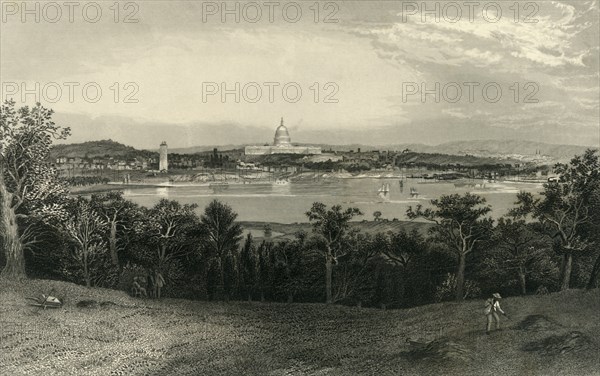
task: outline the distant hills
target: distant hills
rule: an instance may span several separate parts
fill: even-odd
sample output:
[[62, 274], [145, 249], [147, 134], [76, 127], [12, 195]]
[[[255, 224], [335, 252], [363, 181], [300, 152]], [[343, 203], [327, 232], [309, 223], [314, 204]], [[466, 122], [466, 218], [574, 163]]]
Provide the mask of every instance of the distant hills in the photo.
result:
[[[443, 154], [449, 155], [468, 156], [509, 160], [528, 159], [536, 156], [536, 150], [543, 156], [547, 156], [550, 161], [562, 161], [567, 160], [577, 154], [583, 153], [587, 148], [583, 146], [550, 144], [532, 141], [514, 140], [478, 140], [474, 141], [460, 141], [444, 143], [439, 145], [407, 144], [377, 145], [379, 146], [360, 144], [340, 145], [316, 144], [326, 151], [338, 151], [359, 150], [364, 151], [381, 150], [400, 151], [408, 149], [413, 152], [437, 154], [436, 159], [443, 159]], [[51, 153], [52, 159], [58, 156], [75, 157], [95, 157], [108, 155], [113, 156], [125, 156], [129, 158], [140, 156], [150, 156], [158, 151], [139, 150], [109, 139], [109, 140], [92, 141], [75, 144], [60, 144], [53, 146]], [[200, 146], [185, 148], [170, 148], [169, 151], [173, 153], [190, 154], [209, 151], [216, 147], [221, 151], [236, 149], [243, 149], [246, 145], [232, 145]]]
[[[476, 140], [474, 141], [459, 141], [449, 142], [437, 145], [411, 144], [370, 145], [364, 144], [333, 145], [327, 144], [314, 144], [317, 146], [321, 146], [323, 150], [343, 151], [352, 150], [357, 151], [360, 147], [361, 151], [383, 150], [400, 151], [407, 149], [415, 152], [426, 153], [433, 153], [455, 155], [467, 155], [498, 158], [498, 157], [535, 156], [537, 150], [541, 155], [550, 157], [554, 160], [567, 160], [577, 154], [583, 153], [588, 147], [583, 146], [550, 144], [541, 142], [518, 140]], [[216, 147], [220, 150], [242, 149], [247, 145], [222, 145], [218, 146], [199, 146], [186, 148], [175, 148], [169, 150], [183, 154], [191, 154], [211, 150]]]

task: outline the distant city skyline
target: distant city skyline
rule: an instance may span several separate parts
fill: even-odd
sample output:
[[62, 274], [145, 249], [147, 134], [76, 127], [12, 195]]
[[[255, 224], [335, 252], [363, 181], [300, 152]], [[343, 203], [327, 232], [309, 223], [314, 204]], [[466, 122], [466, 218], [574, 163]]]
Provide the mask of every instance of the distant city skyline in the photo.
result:
[[[19, 9], [3, 13], [1, 40], [0, 74], [3, 100], [12, 97], [21, 105], [34, 103], [34, 94], [23, 94], [23, 88], [39, 92], [43, 105], [55, 109], [56, 123], [73, 128], [68, 143], [109, 138], [139, 148], [154, 149], [165, 139], [171, 149], [204, 145], [268, 143], [280, 118], [284, 117], [296, 143], [341, 144], [361, 143], [374, 145], [409, 143], [437, 144], [450, 141], [487, 139], [540, 141], [548, 143], [599, 146], [600, 138], [598, 1], [559, 1], [534, 3], [539, 9], [520, 9], [518, 23], [510, 2], [502, 3], [502, 15], [492, 7], [475, 7], [472, 21], [464, 16], [454, 23], [446, 13], [423, 18], [423, 9], [405, 8], [410, 2], [344, 1], [321, 3], [318, 12], [307, 2], [282, 2], [271, 23], [266, 17], [266, 8], [259, 22], [249, 22], [245, 12], [237, 23], [233, 14], [222, 19], [222, 9], [206, 8], [208, 3], [220, 6], [221, 2], [155, 1], [136, 3], [135, 23], [122, 22], [132, 9], [123, 9], [117, 14], [103, 1], [103, 17], [95, 24], [77, 17], [71, 23], [64, 17], [54, 24], [47, 20], [23, 22]], [[297, 23], [287, 22], [280, 11], [288, 4], [301, 4], [302, 17]], [[90, 96], [100, 87], [103, 96], [95, 103], [82, 97], [81, 90], [92, 82]], [[245, 3], [229, 2], [232, 9], [246, 10]], [[289, 100], [298, 88], [303, 92], [294, 104]], [[413, 2], [435, 10], [436, 2]], [[56, 89], [63, 91], [59, 101], [52, 101]], [[503, 92], [498, 101], [493, 100], [498, 88]], [[253, 104], [257, 89], [263, 96]], [[272, 87], [274, 91], [273, 104], [268, 97]], [[69, 99], [69, 88], [74, 88], [74, 98]], [[532, 14], [533, 23], [523, 17]], [[287, 95], [280, 90], [287, 85]]]

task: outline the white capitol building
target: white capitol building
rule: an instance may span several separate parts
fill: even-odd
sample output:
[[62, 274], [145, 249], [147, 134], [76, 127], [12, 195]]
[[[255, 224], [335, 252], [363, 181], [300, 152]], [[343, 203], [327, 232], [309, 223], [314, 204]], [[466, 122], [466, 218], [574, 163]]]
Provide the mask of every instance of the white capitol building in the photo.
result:
[[280, 124], [277, 128], [275, 134], [273, 146], [247, 146], [245, 149], [245, 155], [256, 155], [279, 154], [304, 154], [308, 155], [315, 154], [321, 154], [321, 148], [313, 146], [294, 146], [291, 141], [287, 128], [283, 125], [283, 117]]

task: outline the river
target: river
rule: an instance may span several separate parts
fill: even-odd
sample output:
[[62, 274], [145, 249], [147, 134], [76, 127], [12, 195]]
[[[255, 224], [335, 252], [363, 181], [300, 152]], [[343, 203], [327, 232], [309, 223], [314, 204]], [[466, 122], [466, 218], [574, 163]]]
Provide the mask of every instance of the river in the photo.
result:
[[[428, 205], [430, 200], [444, 194], [471, 192], [483, 196], [492, 207], [492, 216], [498, 217], [507, 213], [516, 200], [516, 195], [521, 189], [537, 193], [542, 189], [542, 184], [512, 182], [488, 183], [484, 186], [457, 186], [452, 182], [426, 182], [409, 179], [403, 181], [403, 187], [398, 179], [386, 179], [365, 178], [361, 179], [344, 179], [316, 182], [293, 182], [287, 185], [261, 184], [231, 184], [225, 189], [214, 190], [206, 186], [147, 187], [123, 190], [126, 198], [145, 206], [152, 206], [162, 198], [176, 200], [182, 203], [194, 203], [199, 205], [199, 213], [212, 199], [217, 199], [230, 205], [238, 214], [238, 221], [265, 221], [283, 223], [306, 222], [305, 212], [310, 209], [313, 202], [322, 202], [328, 205], [339, 204], [345, 207], [350, 206], [359, 208], [365, 215], [365, 219], [372, 219], [372, 213], [379, 210], [382, 214], [382, 218], [392, 219], [397, 218], [401, 220], [406, 219], [405, 213], [407, 208], [418, 204]], [[378, 197], [378, 190], [384, 184], [389, 184], [389, 196], [386, 201]], [[419, 193], [418, 197], [411, 197], [411, 187]]]

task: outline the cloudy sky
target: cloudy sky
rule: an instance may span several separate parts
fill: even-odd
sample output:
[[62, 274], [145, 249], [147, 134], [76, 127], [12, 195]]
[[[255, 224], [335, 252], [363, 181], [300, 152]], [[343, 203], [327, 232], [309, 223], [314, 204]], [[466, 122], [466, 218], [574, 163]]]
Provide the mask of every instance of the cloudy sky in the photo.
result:
[[181, 1], [124, 1], [116, 8], [113, 1], [79, 2], [73, 8], [30, 2], [25, 10], [21, 2], [2, 1], [0, 48], [0, 78], [3, 98], [31, 105], [37, 99], [56, 110], [56, 121], [74, 130], [70, 142], [108, 138], [138, 147], [155, 148], [163, 139], [175, 147], [269, 142], [282, 116], [295, 142], [388, 144], [411, 143], [435, 144], [454, 140], [513, 139], [596, 146], [600, 143], [599, 106], [599, 1], [573, 1], [505, 2], [484, 2], [472, 7], [462, 2], [429, 2], [424, 9], [421, 2], [381, 1], [291, 2], [229, 2], [224, 10], [223, 2]]

